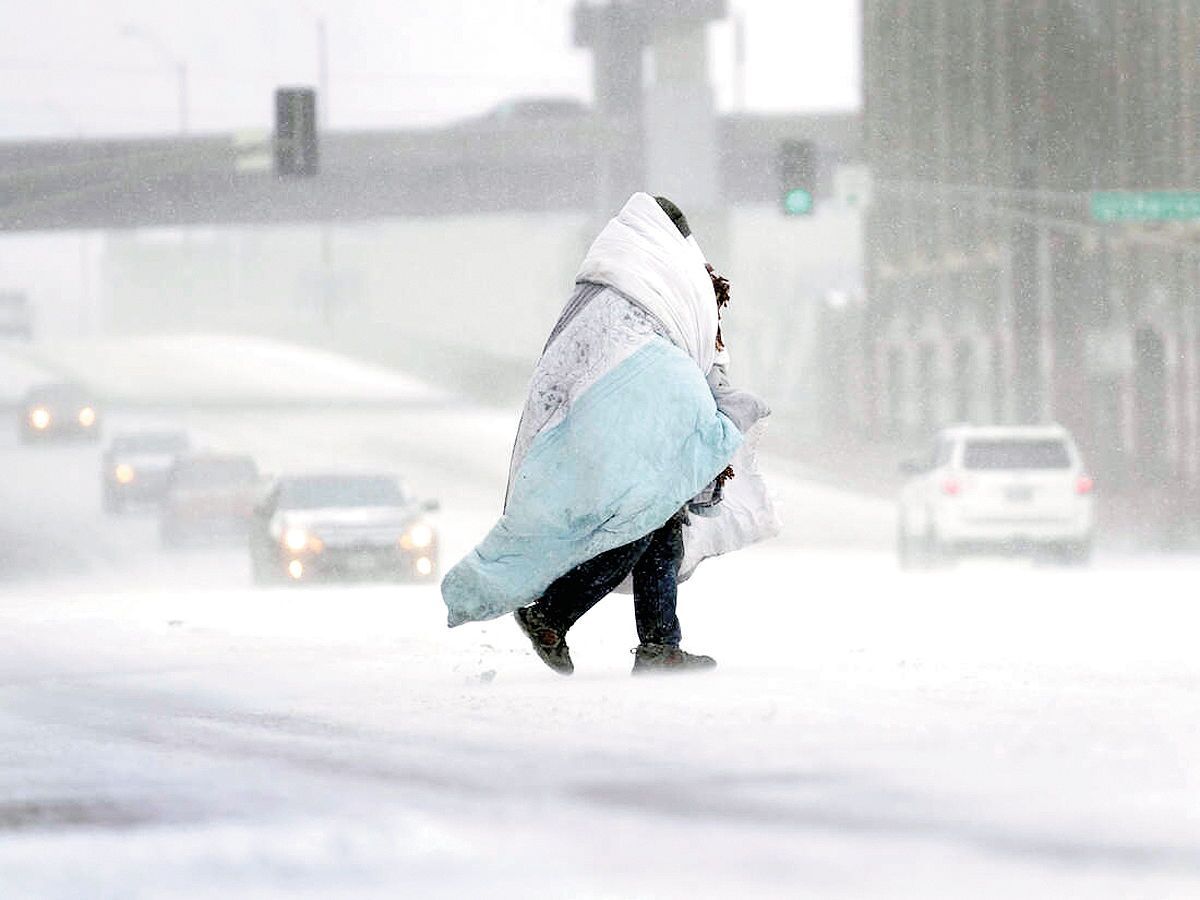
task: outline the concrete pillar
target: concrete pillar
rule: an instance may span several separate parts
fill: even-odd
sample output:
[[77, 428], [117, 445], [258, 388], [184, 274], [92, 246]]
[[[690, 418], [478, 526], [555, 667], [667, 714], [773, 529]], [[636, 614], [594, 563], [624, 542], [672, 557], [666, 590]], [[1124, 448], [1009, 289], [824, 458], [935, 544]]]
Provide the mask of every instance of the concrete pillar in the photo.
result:
[[[596, 104], [602, 131], [598, 160], [598, 212], [605, 217], [635, 189], [670, 197], [684, 209], [708, 255], [718, 263], [728, 253], [727, 223], [720, 209], [718, 122], [708, 74], [707, 23], [727, 16], [726, 0], [626, 0], [599, 5], [581, 0], [575, 6], [575, 44], [593, 50]], [[655, 74], [651, 84], [644, 88], [643, 53], [648, 47]]]
[[647, 185], [653, 191], [670, 196], [685, 209], [713, 210], [720, 201], [717, 123], [712, 89], [708, 81], [707, 29], [701, 25], [662, 35], [653, 43], [654, 79], [644, 98], [643, 116]]
[[653, 76], [643, 98], [643, 122], [645, 190], [670, 197], [684, 209], [708, 258], [720, 269], [729, 256], [730, 248], [728, 217], [721, 204], [718, 121], [708, 70], [707, 23], [703, 22], [672, 27], [657, 34], [650, 46]]
[[579, 1], [574, 10], [574, 44], [591, 50], [593, 66], [593, 91], [597, 120], [596, 170], [596, 212], [600, 222], [612, 215], [633, 192], [643, 188], [641, 116], [644, 73], [643, 58], [644, 42], [639, 8], [628, 4], [596, 5]]
[[[1192, 489], [1200, 488], [1200, 410], [1197, 405], [1200, 394], [1200, 360], [1197, 353], [1200, 331], [1197, 327], [1197, 311], [1193, 304], [1181, 310], [1182, 326], [1183, 356], [1185, 377], [1183, 396], [1183, 414], [1185, 445], [1183, 462], [1186, 481]], [[1189, 269], [1196, 271], [1195, 263], [1189, 263]]]
[[1056, 302], [1071, 302], [1071, 297], [1055, 297], [1052, 274], [1054, 261], [1051, 251], [1051, 234], [1044, 228], [1038, 231], [1038, 266], [1040, 275], [1038, 281], [1038, 384], [1041, 420], [1048, 423], [1055, 420], [1053, 377], [1055, 371], [1056, 359], [1054, 319]]

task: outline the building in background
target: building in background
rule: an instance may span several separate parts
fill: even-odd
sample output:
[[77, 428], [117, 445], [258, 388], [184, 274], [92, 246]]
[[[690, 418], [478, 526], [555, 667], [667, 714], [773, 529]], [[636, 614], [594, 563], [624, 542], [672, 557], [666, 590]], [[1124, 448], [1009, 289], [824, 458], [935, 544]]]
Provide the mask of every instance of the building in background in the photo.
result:
[[861, 351], [867, 384], [857, 421], [872, 438], [920, 439], [950, 421], [1023, 422], [1058, 420], [1073, 430], [1109, 486], [1176, 498], [1195, 492], [1200, 476], [1197, 296], [1200, 223], [1152, 210], [1127, 215], [1103, 208], [1104, 192], [1185, 191], [1197, 185], [1197, 132], [1200, 127], [1200, 2], [1109, 0], [864, 0], [864, 141], [873, 181], [873, 200], [866, 225], [866, 300]]

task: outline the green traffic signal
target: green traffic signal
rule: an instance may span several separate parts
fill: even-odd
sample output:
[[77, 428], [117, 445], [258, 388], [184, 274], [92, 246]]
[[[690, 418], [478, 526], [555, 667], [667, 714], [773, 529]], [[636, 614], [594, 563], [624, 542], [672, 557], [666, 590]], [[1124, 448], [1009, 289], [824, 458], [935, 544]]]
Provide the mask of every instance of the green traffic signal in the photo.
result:
[[783, 207], [785, 214], [792, 216], [812, 214], [814, 204], [812, 192], [802, 188], [793, 188], [786, 192], [783, 199]]

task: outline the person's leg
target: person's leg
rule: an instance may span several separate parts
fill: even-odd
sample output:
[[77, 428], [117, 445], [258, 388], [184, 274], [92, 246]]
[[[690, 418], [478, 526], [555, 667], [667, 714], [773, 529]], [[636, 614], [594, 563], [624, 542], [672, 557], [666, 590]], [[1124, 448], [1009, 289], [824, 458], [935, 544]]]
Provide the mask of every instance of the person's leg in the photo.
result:
[[552, 583], [532, 609], [539, 621], [563, 634], [585, 613], [619, 585], [628, 576], [656, 533], [601, 554], [571, 570]]
[[682, 561], [684, 549], [681, 519], [675, 516], [651, 535], [649, 544], [633, 566], [634, 611], [640, 643], [678, 647], [681, 637], [681, 628], [676, 612], [679, 567]]
[[676, 609], [678, 586], [678, 573], [684, 551], [681, 518], [675, 517], [654, 533], [650, 544], [633, 568], [635, 608], [640, 645], [634, 650], [633, 674], [652, 674], [658, 672], [679, 672], [710, 669], [717, 664], [711, 656], [689, 653], [679, 647], [681, 631]]
[[573, 569], [556, 580], [535, 604], [515, 611], [514, 618], [530, 640], [537, 655], [548, 667], [562, 675], [572, 675], [574, 667], [564, 635], [579, 618], [624, 580], [651, 540], [648, 535], [638, 540], [599, 555]]

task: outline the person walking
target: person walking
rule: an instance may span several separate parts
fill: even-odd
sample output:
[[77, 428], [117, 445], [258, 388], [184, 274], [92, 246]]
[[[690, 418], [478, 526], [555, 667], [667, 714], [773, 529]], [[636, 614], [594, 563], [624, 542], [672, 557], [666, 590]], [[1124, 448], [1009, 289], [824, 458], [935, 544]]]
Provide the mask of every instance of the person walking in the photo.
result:
[[512, 612], [542, 661], [561, 675], [575, 671], [565, 636], [576, 620], [622, 584], [632, 587], [639, 644], [634, 650], [633, 673], [704, 670], [716, 666], [712, 657], [683, 651], [676, 605], [679, 582], [703, 559], [773, 535], [779, 527], [755, 464], [754, 448], [769, 410], [757, 397], [730, 387], [719, 323], [720, 309], [728, 300], [728, 283], [708, 266], [682, 211], [670, 200], [636, 193], [591, 245], [577, 276], [576, 286], [550, 336], [534, 374], [515, 443], [503, 516], [480, 544], [448, 572], [441, 586], [451, 627]]

